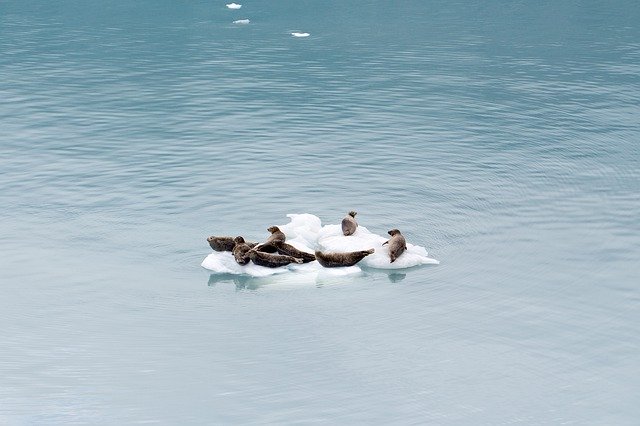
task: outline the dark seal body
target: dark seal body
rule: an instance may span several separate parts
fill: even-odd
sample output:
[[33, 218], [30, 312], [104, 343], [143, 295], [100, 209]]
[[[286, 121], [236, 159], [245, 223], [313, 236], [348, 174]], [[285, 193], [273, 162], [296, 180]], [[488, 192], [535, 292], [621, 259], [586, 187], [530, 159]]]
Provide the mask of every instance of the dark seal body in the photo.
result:
[[303, 263], [302, 259], [295, 258], [290, 256], [275, 254], [267, 253], [259, 251], [253, 249], [249, 251], [250, 260], [257, 265], [267, 267], [274, 268], [287, 265], [291, 263]]
[[358, 225], [355, 219], [357, 213], [354, 211], [350, 211], [347, 216], [343, 219], [341, 224], [343, 235], [346, 236], [353, 235], [355, 232]]
[[267, 229], [271, 234], [267, 240], [265, 241], [264, 245], [276, 245], [280, 243], [284, 243], [284, 242], [286, 238], [285, 234], [276, 226], [272, 226]]
[[375, 249], [371, 249], [367, 250], [341, 253], [323, 253], [319, 251], [315, 251], [316, 258], [323, 267], [338, 267], [353, 266], [370, 254], [374, 253]]
[[286, 238], [285, 234], [276, 226], [272, 226], [267, 229], [271, 234], [267, 240], [263, 243], [257, 245], [256, 248], [257, 250], [265, 252], [273, 253], [277, 252], [277, 245], [284, 242]]
[[290, 256], [295, 258], [299, 258], [303, 260], [303, 263], [307, 263], [316, 260], [315, 254], [304, 252], [289, 244], [283, 242], [277, 245], [276, 247], [279, 254], [284, 255]]
[[245, 265], [250, 262], [250, 258], [248, 253], [252, 248], [244, 241], [243, 237], [239, 236], [234, 239], [235, 245], [233, 249], [232, 253], [236, 262], [241, 265]]
[[214, 236], [209, 236], [207, 240], [212, 249], [219, 252], [228, 251], [232, 251], [235, 245], [234, 237], [230, 237], [222, 236], [224, 237]]
[[392, 263], [407, 249], [406, 245], [406, 241], [403, 235], [397, 229], [393, 229], [387, 232], [392, 237], [387, 241], [389, 250], [390, 262]]
[[[208, 243], [214, 251], [222, 252], [227, 251], [232, 252], [236, 243], [233, 237], [222, 236], [211, 236], [207, 238]], [[249, 242], [245, 244], [247, 244], [252, 248], [258, 244], [253, 242]]]

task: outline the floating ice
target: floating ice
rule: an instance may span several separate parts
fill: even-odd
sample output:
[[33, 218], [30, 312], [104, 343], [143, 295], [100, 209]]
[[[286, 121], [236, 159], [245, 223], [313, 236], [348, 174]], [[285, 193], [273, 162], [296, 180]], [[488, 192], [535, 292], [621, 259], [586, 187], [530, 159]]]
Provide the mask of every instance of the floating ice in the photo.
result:
[[226, 7], [230, 9], [239, 9], [243, 6], [242, 5], [234, 3], [229, 3], [231, 4], [226, 4]]
[[295, 37], [307, 37], [311, 34], [304, 32], [306, 33], [300, 32], [292, 32], [291, 35]]
[[241, 20], [236, 20], [232, 22], [235, 24], [249, 24], [250, 22], [250, 20], [248, 19], [239, 19]]
[[230, 252], [214, 252], [208, 255], [202, 263], [203, 267], [216, 273], [225, 274], [244, 274], [256, 277], [263, 277], [286, 272], [293, 272], [307, 275], [311, 279], [315, 280], [322, 276], [334, 276], [358, 274], [362, 272], [360, 266], [381, 269], [401, 269], [426, 264], [440, 264], [437, 260], [429, 257], [426, 248], [407, 243], [407, 249], [394, 263], [390, 263], [387, 245], [382, 245], [390, 238], [373, 233], [363, 226], [359, 226], [354, 234], [350, 236], [342, 236], [341, 225], [333, 224], [322, 226], [321, 221], [317, 216], [310, 214], [287, 214], [291, 222], [278, 226], [287, 237], [287, 242], [300, 250], [311, 252], [318, 250], [330, 252], [347, 252], [363, 250], [374, 248], [375, 252], [365, 258], [355, 266], [340, 268], [324, 268], [316, 261], [305, 264], [292, 264], [277, 268], [267, 268], [250, 263], [244, 266], [237, 264]]

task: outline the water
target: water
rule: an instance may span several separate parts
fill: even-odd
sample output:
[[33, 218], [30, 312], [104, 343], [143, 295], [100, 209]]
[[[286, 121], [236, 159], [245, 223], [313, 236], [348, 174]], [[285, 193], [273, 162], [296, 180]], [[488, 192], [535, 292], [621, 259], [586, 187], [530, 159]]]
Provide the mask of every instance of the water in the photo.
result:
[[[640, 288], [640, 166], [640, 5], [632, 1], [599, 2], [313, 1], [243, 2], [239, 11], [213, 1], [0, 1], [0, 424], [116, 424], [152, 422], [167, 424], [273, 423], [524, 424], [636, 424], [640, 414]], [[199, 265], [210, 250], [204, 238], [222, 234], [264, 239], [269, 225], [287, 223], [287, 213], [313, 213], [327, 224], [336, 223], [353, 208], [361, 224], [380, 235], [395, 226], [442, 263], [401, 271], [364, 270], [362, 275], [327, 278], [310, 282], [211, 275]], [[310, 37], [292, 38], [291, 32], [309, 32]]]

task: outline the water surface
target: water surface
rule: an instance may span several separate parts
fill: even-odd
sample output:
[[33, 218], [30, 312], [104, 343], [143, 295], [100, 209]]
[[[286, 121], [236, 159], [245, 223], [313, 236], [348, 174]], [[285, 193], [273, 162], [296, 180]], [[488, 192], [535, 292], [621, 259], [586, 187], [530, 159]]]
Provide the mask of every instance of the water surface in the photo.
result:
[[[258, 423], [539, 424], [635, 424], [640, 416], [639, 308], [640, 208], [640, 6], [632, 1], [500, 2], [416, 1], [311, 1], [245, 2], [239, 11], [213, 1], [0, 1], [0, 380], [0, 424], [117, 424], [151, 422], [166, 424]], [[399, 227], [411, 242], [425, 246], [442, 264], [400, 271], [365, 270], [362, 275], [308, 283], [211, 275], [198, 265], [210, 251], [204, 238], [217, 233], [264, 239], [268, 225], [287, 223], [286, 213], [312, 213], [333, 224], [353, 208], [362, 224], [379, 234]], [[293, 31], [310, 32], [307, 38], [291, 37]], [[248, 26], [231, 24], [237, 19], [250, 19]]]

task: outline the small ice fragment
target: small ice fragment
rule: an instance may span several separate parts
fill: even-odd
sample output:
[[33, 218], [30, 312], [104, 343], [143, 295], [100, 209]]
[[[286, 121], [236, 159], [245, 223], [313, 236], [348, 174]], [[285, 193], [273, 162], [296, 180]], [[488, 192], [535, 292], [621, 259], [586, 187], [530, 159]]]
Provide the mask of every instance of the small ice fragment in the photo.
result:
[[249, 24], [250, 22], [250, 20], [248, 19], [243, 19], [239, 20], [233, 21], [234, 24]]
[[309, 33], [297, 32], [292, 32], [291, 35], [295, 37], [308, 37], [310, 35]]
[[234, 3], [229, 3], [231, 4], [226, 4], [226, 7], [230, 9], [239, 9], [243, 6], [242, 5]]

